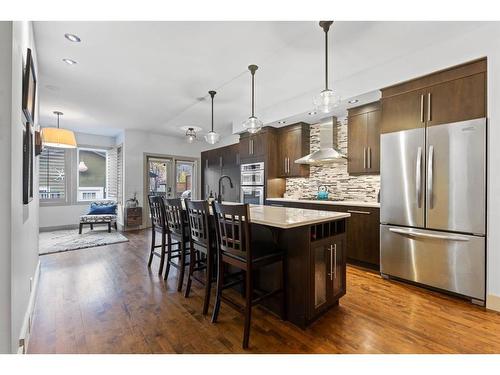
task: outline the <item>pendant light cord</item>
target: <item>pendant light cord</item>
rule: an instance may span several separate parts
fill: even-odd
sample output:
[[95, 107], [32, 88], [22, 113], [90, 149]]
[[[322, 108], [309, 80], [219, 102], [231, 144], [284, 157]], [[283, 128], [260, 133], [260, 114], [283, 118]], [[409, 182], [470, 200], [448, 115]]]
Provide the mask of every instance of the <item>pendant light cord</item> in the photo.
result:
[[328, 30], [325, 30], [325, 90], [328, 90]]
[[255, 117], [254, 114], [254, 108], [255, 104], [254, 97], [254, 79], [255, 73], [258, 68], [258, 66], [256, 65], [249, 65], [248, 68], [251, 73], [252, 78], [251, 89], [251, 94], [252, 102], [251, 100], [252, 106], [252, 112], [251, 117]]
[[210, 91], [209, 92], [209, 93], [211, 97], [211, 132], [214, 132], [214, 97], [216, 93], [216, 91], [212, 91], [214, 90]]

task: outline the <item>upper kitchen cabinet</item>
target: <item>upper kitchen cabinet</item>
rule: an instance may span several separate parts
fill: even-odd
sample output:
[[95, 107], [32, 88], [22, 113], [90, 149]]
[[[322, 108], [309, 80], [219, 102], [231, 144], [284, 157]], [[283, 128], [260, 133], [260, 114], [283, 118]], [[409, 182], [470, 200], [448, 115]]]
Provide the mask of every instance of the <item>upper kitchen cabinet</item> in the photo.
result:
[[380, 172], [380, 130], [381, 118], [380, 103], [376, 102], [354, 108], [348, 109], [348, 174], [376, 174]]
[[382, 89], [382, 111], [381, 132], [385, 133], [468, 120], [486, 116], [486, 59], [484, 58], [444, 70], [390, 87]]
[[265, 157], [267, 145], [268, 129], [264, 128], [258, 132], [254, 134], [244, 133], [240, 135], [240, 140], [239, 144], [240, 150], [240, 156], [242, 161], [245, 162], [261, 161]]
[[281, 128], [278, 131], [278, 175], [281, 177], [309, 177], [309, 165], [297, 164], [294, 161], [310, 153], [310, 132], [309, 125], [305, 123], [299, 123]]

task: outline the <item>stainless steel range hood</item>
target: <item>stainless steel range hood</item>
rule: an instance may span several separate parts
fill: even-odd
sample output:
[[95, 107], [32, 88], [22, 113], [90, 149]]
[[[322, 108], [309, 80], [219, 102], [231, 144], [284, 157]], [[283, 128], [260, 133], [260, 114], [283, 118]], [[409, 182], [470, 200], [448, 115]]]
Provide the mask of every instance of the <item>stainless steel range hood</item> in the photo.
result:
[[337, 121], [336, 117], [331, 117], [333, 118], [319, 124], [320, 130], [320, 149], [299, 159], [295, 160], [295, 163], [300, 164], [317, 165], [340, 162], [348, 158], [340, 152], [338, 148], [337, 138]]

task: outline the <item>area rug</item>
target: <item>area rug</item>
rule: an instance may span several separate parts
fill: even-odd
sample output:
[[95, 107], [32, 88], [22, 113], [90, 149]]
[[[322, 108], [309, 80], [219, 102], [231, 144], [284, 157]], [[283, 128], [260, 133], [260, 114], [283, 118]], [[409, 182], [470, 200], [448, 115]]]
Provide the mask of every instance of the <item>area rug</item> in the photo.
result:
[[84, 231], [80, 236], [77, 229], [52, 231], [48, 232], [41, 232], [39, 236], [39, 255], [82, 249], [124, 242], [128, 242], [128, 239], [120, 233], [113, 230], [111, 233], [107, 233], [107, 228], [103, 229], [95, 228], [97, 229]]

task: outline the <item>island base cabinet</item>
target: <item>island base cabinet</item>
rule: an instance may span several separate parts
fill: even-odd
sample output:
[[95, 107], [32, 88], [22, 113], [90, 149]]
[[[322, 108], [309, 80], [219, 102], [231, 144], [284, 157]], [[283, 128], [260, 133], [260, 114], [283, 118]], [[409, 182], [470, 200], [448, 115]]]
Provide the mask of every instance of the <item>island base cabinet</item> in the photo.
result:
[[308, 319], [313, 320], [334, 305], [338, 303], [339, 298], [345, 294], [345, 280], [346, 276], [345, 271], [346, 267], [345, 244], [345, 235], [337, 235], [333, 237], [311, 243], [310, 259], [311, 269], [311, 286]]

